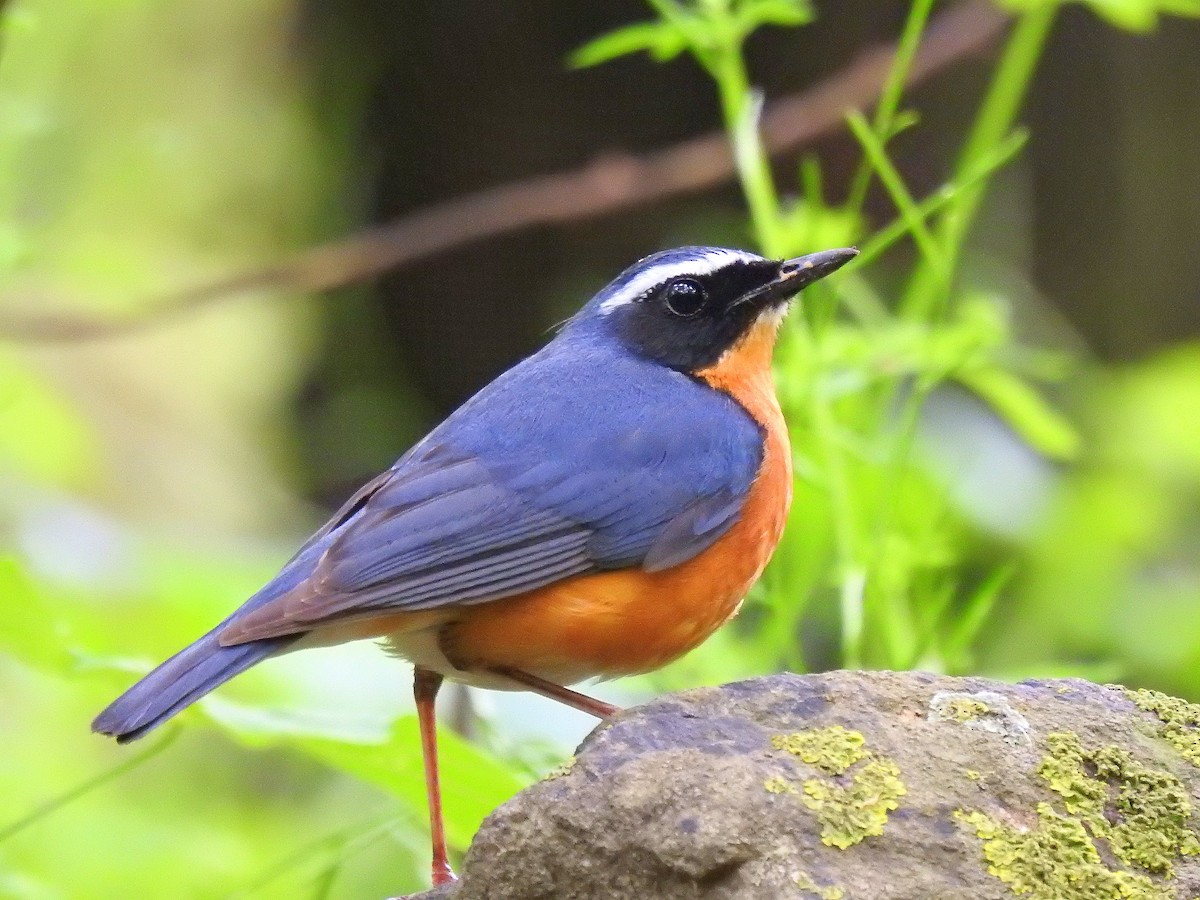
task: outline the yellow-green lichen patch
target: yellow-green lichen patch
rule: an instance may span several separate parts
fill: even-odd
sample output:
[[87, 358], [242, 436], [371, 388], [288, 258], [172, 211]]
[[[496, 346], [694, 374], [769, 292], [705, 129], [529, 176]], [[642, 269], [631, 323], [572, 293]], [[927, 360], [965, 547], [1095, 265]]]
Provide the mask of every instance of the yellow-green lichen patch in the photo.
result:
[[[1174, 864], [1181, 856], [1200, 853], [1200, 843], [1192, 829], [1192, 810], [1188, 792], [1174, 775], [1147, 766], [1116, 745], [1087, 750], [1073, 732], [1047, 735], [1047, 751], [1036, 770], [1060, 800], [1064, 813], [1047, 803], [1038, 804], [1038, 826], [1030, 831], [998, 823], [982, 812], [958, 813], [983, 841], [989, 872], [1010, 886], [1014, 894], [1026, 894], [1035, 900], [1088, 900], [1101, 897], [1167, 900], [1175, 895], [1148, 876], [1174, 877]], [[1111, 856], [1101, 857], [1099, 840]]]
[[775, 776], [764, 781], [764, 787], [768, 792], [776, 794], [790, 793], [795, 794], [798, 790], [794, 783], [780, 776]]
[[[803, 784], [803, 804], [816, 813], [822, 828], [822, 843], [843, 849], [882, 833], [890, 811], [898, 808], [898, 799], [906, 793], [898, 768], [892, 759], [877, 756], [865, 748], [865, 739], [861, 733], [837, 725], [772, 737], [771, 744], [775, 749], [787, 752], [824, 773], [823, 777], [806, 779]], [[773, 793], [796, 793], [794, 786], [786, 778], [771, 778], [764, 785]]]
[[967, 769], [964, 773], [967, 778], [972, 781], [979, 781], [982, 776], [980, 772], [971, 769]]
[[576, 762], [576, 757], [572, 756], [557, 766], [545, 775], [542, 780], [547, 781], [563, 777], [570, 774]]
[[812, 729], [787, 735], [777, 735], [770, 740], [775, 749], [789, 752], [806, 762], [834, 775], [843, 774], [854, 764], [869, 755], [863, 748], [865, 740], [861, 733], [836, 725], [823, 728]]
[[1173, 862], [1181, 856], [1200, 853], [1200, 843], [1191, 829], [1191, 804], [1185, 787], [1170, 773], [1149, 768], [1120, 747], [1110, 746], [1086, 751], [1075, 734], [1058, 733], [1047, 736], [1048, 751], [1037, 771], [1062, 798], [1067, 812], [1078, 817], [1087, 827], [1092, 836], [1106, 840], [1115, 856], [1126, 864], [1169, 877], [1173, 875]]
[[1171, 900], [1172, 894], [1144, 875], [1110, 869], [1105, 866], [1088, 832], [1078, 818], [1058, 815], [1047, 803], [1038, 805], [1039, 822], [1035, 829], [1027, 831], [1001, 824], [979, 811], [957, 814], [983, 842], [983, 851], [990, 873], [1009, 886], [1013, 894], [1025, 896], [1030, 900], [1096, 900], [1100, 898], [1128, 898], [1132, 900]]
[[965, 696], [958, 696], [947, 700], [942, 707], [941, 711], [944, 718], [951, 719], [959, 723], [965, 723], [979, 718], [984, 715], [988, 714], [991, 710], [988, 704], [976, 698]]
[[845, 893], [841, 887], [835, 886], [820, 887], [807, 872], [798, 872], [794, 878], [794, 882], [801, 892], [813, 895], [821, 900], [843, 900]]
[[844, 850], [868, 837], [882, 834], [890, 811], [898, 807], [899, 798], [907, 792], [895, 762], [886, 758], [871, 758], [853, 773], [851, 783], [847, 785], [828, 779], [810, 779], [805, 782], [803, 801], [807, 807], [815, 812], [822, 826], [822, 843]]
[[1063, 800], [1066, 810], [1073, 815], [1084, 815], [1087, 819], [1102, 811], [1108, 796], [1108, 787], [1106, 783], [1091, 777], [1084, 769], [1084, 753], [1076, 735], [1069, 733], [1053, 733], [1047, 736], [1048, 753], [1044, 756], [1038, 768], [1038, 773]]
[[1142, 710], [1153, 713], [1160, 721], [1159, 735], [1170, 744], [1182, 756], [1195, 766], [1200, 767], [1200, 706], [1156, 691], [1145, 689], [1134, 690], [1117, 686], [1133, 702]]

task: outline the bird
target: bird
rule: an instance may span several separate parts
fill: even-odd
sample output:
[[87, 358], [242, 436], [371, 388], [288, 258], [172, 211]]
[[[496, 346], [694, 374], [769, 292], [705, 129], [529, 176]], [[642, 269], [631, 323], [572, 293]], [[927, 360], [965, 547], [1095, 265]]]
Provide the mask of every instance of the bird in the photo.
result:
[[736, 613], [779, 542], [792, 498], [791, 451], [770, 368], [780, 324], [797, 293], [854, 259], [856, 248], [833, 249], [784, 260], [723, 247], [685, 247], [656, 252], [631, 265], [581, 307], [545, 346], [492, 381], [347, 501], [266, 584], [213, 629], [151, 671], [96, 716], [91, 728], [124, 743], [141, 737], [235, 676], [268, 657], [309, 647], [374, 637], [412, 665], [430, 821], [432, 882], [453, 881], [442, 822], [434, 702], [443, 679], [490, 689], [530, 690], [605, 719], [619, 708], [568, 687], [581, 681], [654, 671], [700, 644]]

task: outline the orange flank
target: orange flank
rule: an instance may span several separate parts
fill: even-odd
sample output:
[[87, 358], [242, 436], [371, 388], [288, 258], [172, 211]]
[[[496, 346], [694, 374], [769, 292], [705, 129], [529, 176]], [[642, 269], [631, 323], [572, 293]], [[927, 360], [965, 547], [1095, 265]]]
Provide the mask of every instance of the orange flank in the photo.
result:
[[634, 568], [581, 576], [500, 601], [462, 608], [442, 629], [440, 645], [451, 661], [463, 669], [509, 667], [540, 674], [564, 673], [573, 681], [592, 675], [614, 676], [652, 670], [672, 661], [702, 642], [734, 614], [765, 566], [779, 540], [790, 503], [792, 483], [789, 441], [771, 379], [770, 360], [778, 322], [762, 320], [712, 368], [695, 373], [715, 388], [732, 395], [762, 426], [766, 437], [762, 464], [737, 523], [712, 546], [685, 564], [653, 574]]

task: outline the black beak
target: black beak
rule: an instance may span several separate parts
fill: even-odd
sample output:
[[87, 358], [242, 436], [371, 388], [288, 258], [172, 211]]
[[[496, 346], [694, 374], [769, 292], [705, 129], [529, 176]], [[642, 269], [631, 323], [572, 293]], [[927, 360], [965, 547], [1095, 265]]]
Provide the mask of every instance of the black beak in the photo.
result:
[[775, 284], [785, 288], [792, 294], [838, 270], [858, 255], [858, 248], [843, 248], [823, 251], [785, 261], [781, 267], [780, 274]]
[[764, 305], [781, 303], [790, 299], [806, 287], [839, 269], [859, 254], [857, 248], [842, 248], [817, 252], [782, 262], [777, 277], [770, 282], [741, 298], [738, 303], [752, 302]]

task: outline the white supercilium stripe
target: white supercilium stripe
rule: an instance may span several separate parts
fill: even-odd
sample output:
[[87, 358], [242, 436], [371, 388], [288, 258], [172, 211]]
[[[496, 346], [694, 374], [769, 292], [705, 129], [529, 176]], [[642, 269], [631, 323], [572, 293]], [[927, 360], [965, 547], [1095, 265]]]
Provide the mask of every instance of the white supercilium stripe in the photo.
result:
[[669, 259], [652, 265], [635, 276], [612, 297], [604, 301], [599, 308], [600, 315], [607, 315], [621, 306], [636, 302], [651, 289], [673, 278], [690, 275], [701, 276], [712, 273], [736, 260], [756, 261], [762, 258], [746, 252], [721, 248], [715, 248], [707, 252], [679, 259]]

